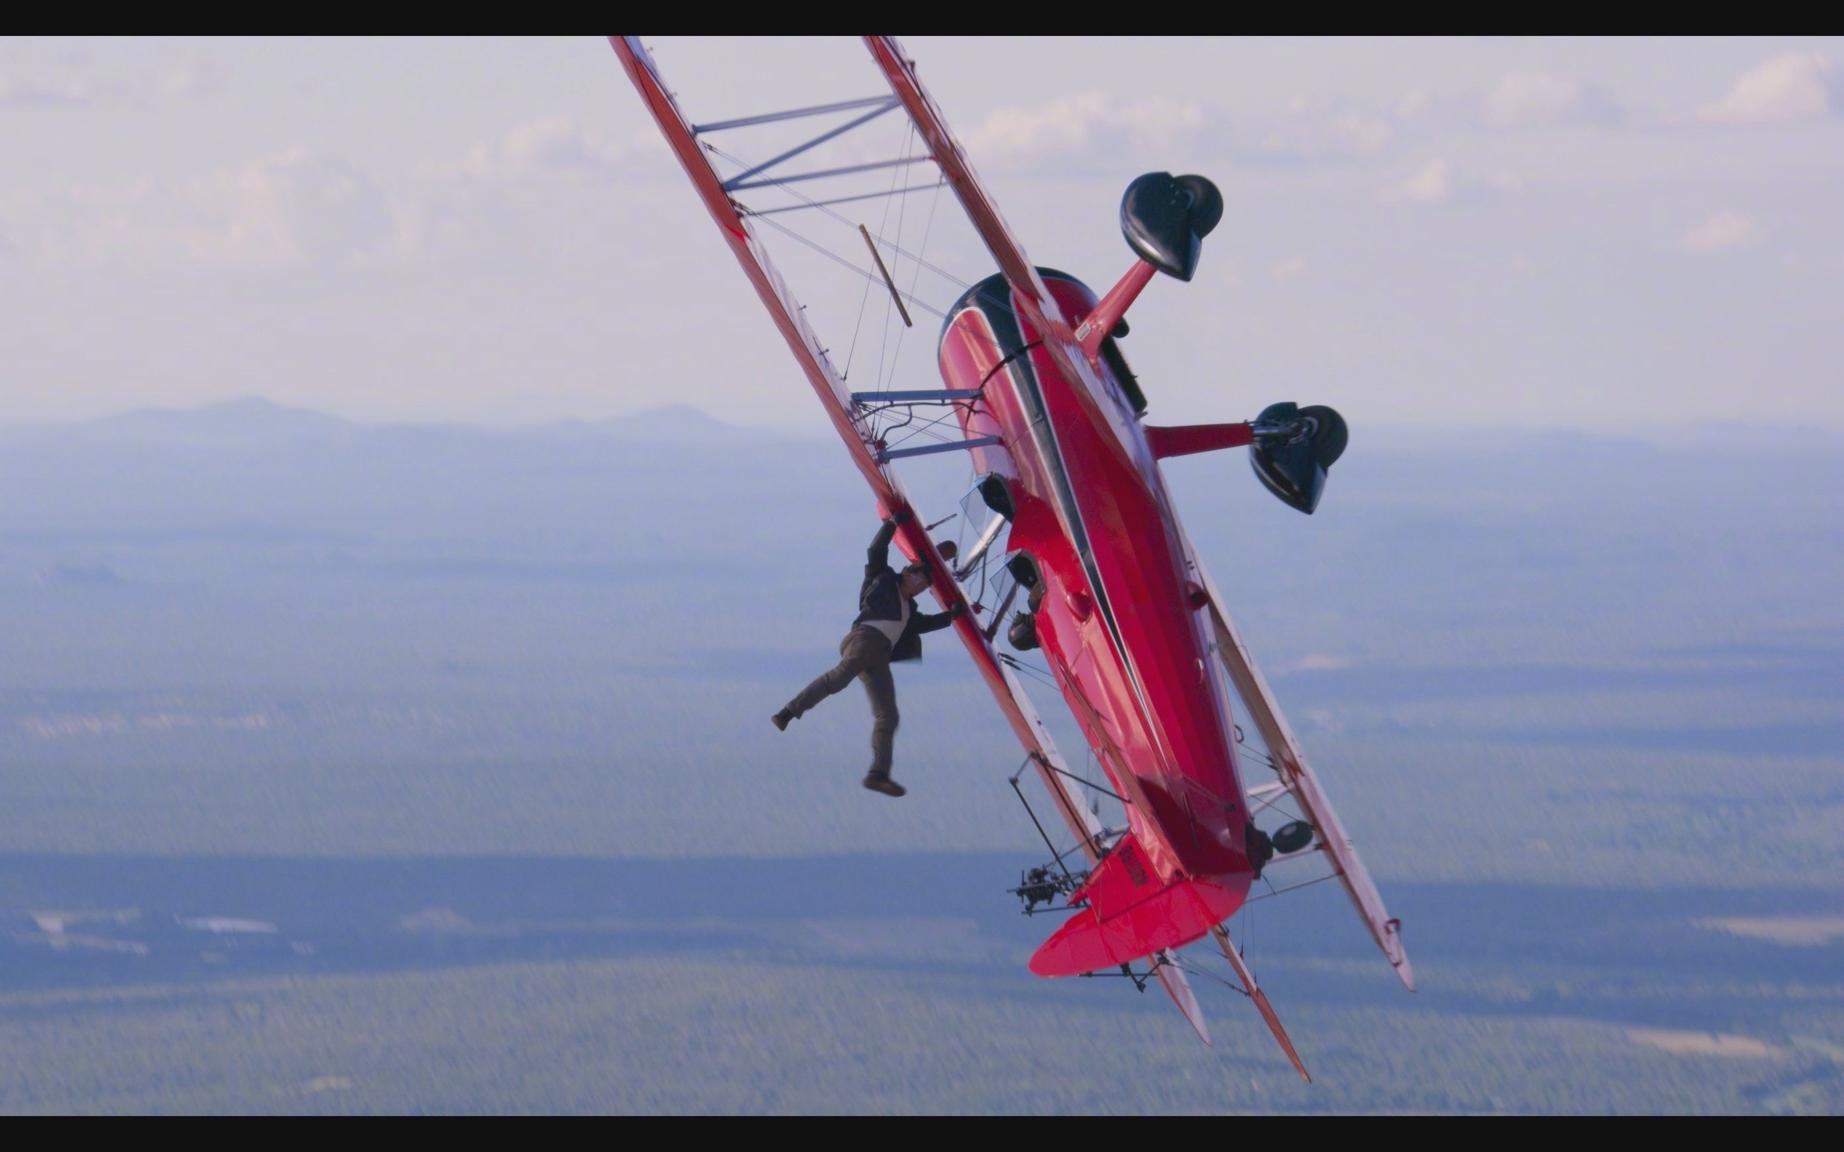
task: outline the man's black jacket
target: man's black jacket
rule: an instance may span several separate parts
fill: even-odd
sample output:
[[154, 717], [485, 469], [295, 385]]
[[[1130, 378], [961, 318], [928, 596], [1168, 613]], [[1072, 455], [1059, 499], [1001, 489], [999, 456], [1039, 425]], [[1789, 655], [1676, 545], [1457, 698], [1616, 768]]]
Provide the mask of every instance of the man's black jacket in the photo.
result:
[[[854, 627], [872, 620], [899, 620], [903, 615], [898, 573], [888, 565], [888, 548], [897, 528], [895, 520], [885, 520], [868, 549], [865, 576], [860, 593], [860, 613], [854, 621]], [[909, 598], [910, 614], [907, 625], [892, 649], [891, 661], [915, 659], [921, 656], [921, 634], [948, 627], [954, 619], [954, 613], [923, 614], [917, 608], [914, 598]]]

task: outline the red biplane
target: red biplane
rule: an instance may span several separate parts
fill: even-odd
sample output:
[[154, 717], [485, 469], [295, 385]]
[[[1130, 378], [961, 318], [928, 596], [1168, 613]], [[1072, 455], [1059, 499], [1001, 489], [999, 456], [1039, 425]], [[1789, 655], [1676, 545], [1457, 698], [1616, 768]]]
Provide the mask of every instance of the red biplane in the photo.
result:
[[[970, 608], [954, 625], [1027, 754], [1011, 785], [1032, 769], [1074, 842], [1026, 873], [1016, 891], [1028, 912], [1056, 909], [1069, 917], [1029, 960], [1032, 972], [1048, 977], [1120, 971], [1141, 987], [1156, 978], [1205, 1042], [1210, 1039], [1178, 949], [1210, 935], [1302, 1078], [1308, 1073], [1226, 926], [1267, 870], [1313, 860], [1338, 879], [1405, 986], [1415, 987], [1398, 931], [1181, 526], [1158, 465], [1164, 457], [1247, 446], [1258, 479], [1287, 504], [1311, 514], [1347, 433], [1333, 409], [1277, 403], [1245, 423], [1163, 427], [1145, 423], [1146, 399], [1119, 350], [1128, 307], [1159, 271], [1187, 282], [1224, 207], [1219, 191], [1203, 177], [1153, 172], [1131, 181], [1121, 205], [1121, 224], [1135, 262], [1100, 298], [1075, 278], [1031, 263], [899, 45], [890, 37], [864, 38], [888, 93], [698, 123], [688, 120], [638, 37], [611, 37], [616, 53], [812, 385], [883, 512], [911, 512], [897, 535], [904, 554], [931, 565], [937, 599]], [[803, 210], [860, 233], [845, 254], [801, 241], [848, 268], [911, 325], [913, 307], [941, 317], [936, 388], [896, 388], [880, 367], [878, 388], [853, 390], [777, 269], [757, 225], [803, 239], [775, 217]], [[958, 202], [996, 272], [959, 287], [953, 302], [915, 290], [921, 271], [947, 274], [890, 233], [887, 210], [876, 230], [838, 210], [945, 188]], [[895, 476], [897, 462], [952, 451], [970, 455], [972, 481], [962, 502], [971, 546], [936, 539]], [[1030, 659], [1062, 694], [1109, 787], [1077, 775], [1063, 761], [1022, 686]], [[866, 159], [837, 142], [898, 109], [907, 118], [900, 155]], [[832, 125], [759, 159], [732, 142], [750, 130], [830, 118]], [[1102, 792], [1118, 800], [1123, 826], [1108, 827], [1099, 816]], [[890, 186], [857, 192], [841, 181], [896, 173]], [[1260, 738], [1258, 747], [1237, 722], [1238, 706]], [[1286, 816], [1270, 835], [1258, 824]], [[1002, 627], [1012, 653], [995, 646]], [[917, 421], [932, 406], [944, 418]]]

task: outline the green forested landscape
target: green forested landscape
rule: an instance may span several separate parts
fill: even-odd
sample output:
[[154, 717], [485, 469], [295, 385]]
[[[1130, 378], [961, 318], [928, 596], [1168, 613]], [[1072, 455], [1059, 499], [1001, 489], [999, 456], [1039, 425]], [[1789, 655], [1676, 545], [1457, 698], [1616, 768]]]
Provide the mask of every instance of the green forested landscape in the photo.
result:
[[[956, 643], [937, 637], [921, 666], [900, 670], [899, 804], [860, 790], [868, 710], [848, 694], [778, 735], [766, 716], [833, 656], [875, 518], [860, 485], [829, 445], [729, 428], [682, 409], [627, 422], [510, 431], [354, 424], [254, 403], [1, 432], [0, 612], [0, 1071], [0, 1112], [1795, 1112], [1844, 1111], [1844, 537], [1844, 456], [1830, 439], [1686, 433], [1660, 442], [1541, 433], [1356, 435], [1317, 515], [1301, 518], [1260, 493], [1240, 458], [1175, 460], [1167, 471], [1190, 530], [1397, 916], [1422, 989], [1406, 994], [1330, 884], [1254, 905], [1235, 928], [1317, 1081], [1301, 1085], [1237, 991], [1195, 975], [1216, 1047], [1204, 1049], [1155, 987], [1140, 996], [1124, 980], [1037, 981], [1023, 963], [1054, 922], [1021, 916], [1008, 889], [1044, 849], [1005, 781], [1020, 754]], [[1074, 763], [1081, 746], [1056, 699], [1037, 698]]]

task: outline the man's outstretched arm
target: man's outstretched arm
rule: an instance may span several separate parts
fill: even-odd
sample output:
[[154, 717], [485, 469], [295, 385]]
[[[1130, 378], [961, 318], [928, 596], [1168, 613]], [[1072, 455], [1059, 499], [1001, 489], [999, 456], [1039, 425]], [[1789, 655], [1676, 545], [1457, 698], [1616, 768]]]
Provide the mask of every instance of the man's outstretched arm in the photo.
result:
[[911, 516], [906, 512], [899, 512], [893, 517], [884, 520], [867, 551], [866, 575], [872, 575], [888, 567], [888, 548], [900, 523], [906, 522]]
[[966, 612], [965, 606], [957, 601], [950, 610], [941, 613], [919, 615], [916, 621], [915, 630], [918, 634], [930, 632], [948, 627], [957, 618]]

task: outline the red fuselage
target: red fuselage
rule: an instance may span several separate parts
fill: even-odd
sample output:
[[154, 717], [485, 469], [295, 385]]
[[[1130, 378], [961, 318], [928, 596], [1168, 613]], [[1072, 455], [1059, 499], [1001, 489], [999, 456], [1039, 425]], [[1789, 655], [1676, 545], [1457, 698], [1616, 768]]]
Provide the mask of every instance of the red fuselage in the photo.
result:
[[[1009, 547], [1031, 554], [1045, 587], [1034, 618], [1043, 653], [1066, 700], [1114, 787], [1127, 801], [1129, 828], [1162, 882], [1202, 880], [1217, 918], [1231, 914], [1246, 895], [1253, 873], [1244, 843], [1249, 821], [1226, 696], [1219, 686], [1205, 595], [1190, 563], [1152, 446], [1110, 362], [1121, 363], [1112, 348], [1075, 380], [1062, 373], [1018, 314], [1003, 279], [996, 276], [972, 288], [951, 311], [939, 347], [940, 371], [948, 388], [981, 392], [983, 403], [963, 418], [968, 437], [999, 435], [1004, 446], [975, 449], [979, 469], [1007, 476], [1016, 508]], [[1066, 275], [1039, 269], [1055, 305], [1073, 330], [1097, 303], [1091, 290]]]

